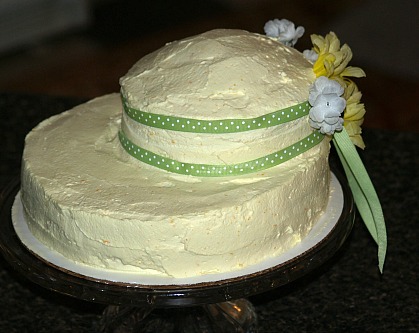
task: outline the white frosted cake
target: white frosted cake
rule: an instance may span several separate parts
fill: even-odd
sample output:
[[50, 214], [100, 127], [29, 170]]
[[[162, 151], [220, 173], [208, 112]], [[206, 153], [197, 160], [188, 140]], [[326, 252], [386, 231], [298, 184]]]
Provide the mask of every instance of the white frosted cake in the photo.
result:
[[105, 269], [179, 278], [234, 271], [279, 255], [302, 241], [323, 212], [329, 197], [329, 138], [310, 127], [308, 119], [308, 90], [315, 80], [312, 64], [298, 51], [266, 36], [238, 30], [214, 30], [206, 33], [169, 44], [140, 60], [121, 80], [121, 93], [101, 97], [44, 121], [27, 136], [23, 158], [21, 196], [28, 225], [34, 236], [51, 249], [76, 262]]

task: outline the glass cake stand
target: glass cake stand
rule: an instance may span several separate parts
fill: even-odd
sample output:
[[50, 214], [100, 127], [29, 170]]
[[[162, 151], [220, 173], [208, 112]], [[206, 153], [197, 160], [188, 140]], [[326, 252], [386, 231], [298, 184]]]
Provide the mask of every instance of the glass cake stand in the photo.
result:
[[228, 275], [216, 275], [206, 276], [196, 280], [181, 280], [159, 281], [154, 284], [149, 280], [134, 280], [107, 272], [106, 275], [92, 274], [47, 260], [29, 249], [23, 243], [12, 220], [12, 207], [18, 195], [21, 182], [16, 178], [0, 195], [0, 250], [5, 258], [15, 270], [33, 282], [45, 288], [80, 299], [108, 305], [103, 314], [101, 324], [101, 332], [209, 332], [257, 332], [257, 317], [253, 306], [246, 298], [284, 285], [305, 275], [332, 257], [344, 242], [350, 233], [354, 222], [355, 210], [353, 200], [345, 179], [335, 169], [333, 173], [338, 189], [333, 191], [332, 198], [337, 195], [341, 196], [337, 214], [332, 218], [326, 219], [320, 229], [309, 234], [310, 241], [303, 240], [302, 245], [297, 251], [286, 254], [282, 259]]

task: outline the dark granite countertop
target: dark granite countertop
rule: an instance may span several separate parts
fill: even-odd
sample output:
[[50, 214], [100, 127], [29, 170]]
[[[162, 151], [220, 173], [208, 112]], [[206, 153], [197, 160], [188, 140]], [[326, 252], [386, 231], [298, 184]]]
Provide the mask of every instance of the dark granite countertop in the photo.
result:
[[[388, 252], [384, 272], [381, 276], [377, 267], [376, 247], [358, 216], [351, 235], [339, 252], [329, 261], [308, 275], [283, 287], [252, 297], [259, 319], [259, 332], [417, 332], [419, 328], [418, 240], [419, 218], [419, 138], [418, 134], [365, 129], [364, 136], [367, 148], [361, 155], [379, 194], [382, 203], [388, 230]], [[18, 274], [0, 255], [0, 332], [95, 332], [105, 306], [76, 299], [47, 290], [34, 284]], [[27, 132], [41, 120], [53, 114], [61, 112], [83, 101], [78, 99], [43, 96], [10, 94], [0, 94], [0, 191], [13, 179], [18, 178], [24, 137]]]

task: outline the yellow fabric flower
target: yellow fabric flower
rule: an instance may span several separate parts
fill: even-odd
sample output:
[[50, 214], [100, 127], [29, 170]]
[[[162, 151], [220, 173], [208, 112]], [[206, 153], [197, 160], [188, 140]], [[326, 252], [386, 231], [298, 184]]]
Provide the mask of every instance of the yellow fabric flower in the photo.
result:
[[362, 77], [366, 76], [364, 71], [357, 67], [347, 66], [352, 58], [352, 52], [349, 46], [345, 44], [341, 46], [340, 41], [334, 32], [331, 32], [324, 37], [319, 35], [311, 35], [311, 39], [313, 44], [313, 50], [317, 53], [318, 57], [313, 66], [313, 71], [317, 77], [325, 76], [338, 82], [345, 90], [343, 97], [346, 99], [346, 107], [344, 111], [344, 121], [343, 125], [348, 133], [351, 140], [355, 145], [363, 149], [366, 147], [361, 136], [362, 131], [361, 126], [364, 120], [365, 110], [364, 104], [360, 102], [362, 95], [355, 83], [348, 77]]
[[346, 88], [344, 93], [344, 97], [346, 100], [346, 107], [344, 111], [344, 126], [349, 135], [352, 142], [357, 146], [363, 149], [366, 147], [361, 136], [362, 131], [361, 126], [364, 120], [365, 110], [364, 104], [360, 102], [362, 95], [355, 83], [349, 80]]
[[334, 32], [331, 32], [324, 37], [319, 35], [312, 35], [311, 38], [313, 45], [313, 50], [318, 54], [318, 58], [314, 64], [313, 69], [317, 77], [324, 76], [337, 81], [345, 87], [346, 85], [344, 82], [346, 77], [361, 77], [365, 76], [365, 72], [361, 68], [355, 67], [347, 66], [352, 57], [352, 52], [349, 46], [345, 43], [341, 48], [340, 41]]

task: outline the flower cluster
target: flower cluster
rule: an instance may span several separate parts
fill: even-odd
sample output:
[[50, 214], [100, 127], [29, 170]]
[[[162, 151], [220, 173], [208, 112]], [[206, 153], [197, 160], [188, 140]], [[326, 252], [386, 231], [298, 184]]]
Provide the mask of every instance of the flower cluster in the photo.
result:
[[339, 83], [324, 76], [320, 76], [314, 83], [310, 90], [309, 99], [309, 103], [313, 106], [310, 110], [309, 119], [310, 124], [313, 128], [318, 129], [324, 134], [333, 135], [335, 131], [341, 131], [344, 120], [340, 117], [345, 108], [346, 104], [346, 100], [342, 96], [344, 92], [343, 88]]
[[325, 76], [338, 81], [338, 82], [344, 86], [349, 77], [364, 77], [365, 73], [361, 68], [349, 66], [348, 65], [352, 57], [352, 52], [349, 46], [345, 44], [341, 46], [339, 40], [334, 32], [331, 32], [324, 37], [317, 35], [312, 35], [311, 38], [313, 45], [313, 51], [318, 55], [317, 59], [314, 63], [313, 70], [317, 77], [321, 76]]
[[331, 32], [324, 37], [317, 35], [312, 35], [311, 38], [313, 45], [313, 49], [302, 52], [306, 58], [314, 63], [313, 70], [317, 77], [325, 77], [337, 82], [343, 87], [344, 91], [343, 96], [346, 101], [346, 106], [343, 117], [344, 121], [343, 124], [351, 139], [354, 144], [361, 148], [365, 147], [364, 143], [361, 136], [361, 127], [365, 111], [364, 105], [360, 101], [362, 95], [353, 81], [348, 77], [364, 77], [365, 73], [361, 68], [348, 66], [348, 64], [352, 58], [352, 52], [347, 43], [341, 46], [340, 42], [335, 33]]
[[275, 19], [267, 22], [264, 27], [264, 31], [268, 37], [275, 38], [279, 41], [287, 46], [293, 47], [296, 43], [298, 39], [304, 34], [304, 27], [300, 26], [296, 28], [295, 27], [294, 23], [286, 19]]
[[366, 147], [361, 136], [362, 131], [361, 126], [364, 120], [365, 110], [364, 104], [360, 102], [362, 95], [355, 84], [351, 81], [345, 90], [344, 96], [346, 100], [346, 108], [344, 114], [344, 126], [348, 133], [352, 142], [357, 146], [363, 149]]
[[[386, 253], [387, 241], [385, 222], [381, 206], [373, 185], [354, 145], [363, 149], [365, 146], [361, 136], [361, 128], [366, 110], [361, 100], [362, 95], [350, 77], [365, 77], [364, 71], [357, 67], [348, 66], [353, 54], [348, 45], [341, 45], [335, 33], [331, 32], [324, 37], [316, 35], [311, 35], [313, 49], [303, 51], [303, 56], [313, 64], [313, 71], [317, 78], [310, 88], [308, 101], [312, 107], [309, 112], [309, 123], [311, 127], [327, 135], [333, 135], [333, 142], [343, 166], [358, 209], [368, 229], [378, 245], [378, 259], [380, 271], [382, 272]], [[275, 20], [264, 26], [267, 33], [281, 35], [279, 25], [275, 25]], [[295, 30], [293, 23], [291, 27]], [[341, 133], [334, 133], [341, 130]]]

